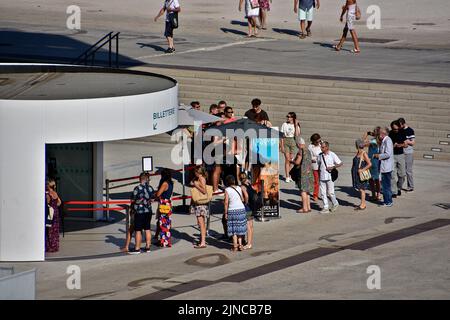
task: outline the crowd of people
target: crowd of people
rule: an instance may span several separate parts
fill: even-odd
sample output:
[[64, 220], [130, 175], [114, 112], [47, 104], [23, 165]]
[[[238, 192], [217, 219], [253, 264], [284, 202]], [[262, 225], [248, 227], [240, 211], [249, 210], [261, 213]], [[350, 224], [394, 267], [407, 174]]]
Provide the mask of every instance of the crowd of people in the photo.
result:
[[[258, 30], [267, 30], [267, 17], [272, 1], [270, 0], [239, 0], [238, 10], [242, 12], [243, 6], [245, 10], [245, 18], [248, 22], [248, 30], [247, 37], [258, 37]], [[361, 12], [355, 0], [345, 0], [345, 4], [342, 7], [339, 19], [342, 23], [345, 16], [345, 25], [339, 43], [332, 46], [336, 51], [340, 51], [346, 40], [349, 30], [355, 47], [350, 51], [356, 54], [361, 52], [358, 39], [355, 28], [355, 22], [361, 18]], [[164, 0], [163, 6], [154, 19], [155, 23], [158, 18], [166, 13], [164, 36], [167, 38], [168, 47], [165, 53], [174, 53], [175, 51], [173, 36], [174, 29], [178, 28], [178, 13], [182, 10], [178, 0]], [[314, 16], [314, 11], [320, 8], [320, 0], [294, 0], [294, 13], [297, 14], [300, 26], [299, 38], [304, 39], [313, 35], [311, 30]]]
[[[355, 153], [351, 168], [352, 186], [359, 194], [360, 202], [353, 210], [361, 211], [367, 208], [366, 191], [372, 192], [370, 200], [385, 207], [392, 207], [393, 199], [402, 196], [402, 190], [409, 192], [414, 191], [413, 172], [413, 150], [415, 142], [414, 130], [407, 125], [404, 117], [391, 122], [390, 128], [376, 127], [355, 141]], [[254, 203], [258, 198], [258, 191], [253, 183], [246, 168], [235, 163], [225, 163], [195, 166], [189, 179], [188, 185], [197, 191], [193, 192], [189, 211], [191, 215], [195, 215], [200, 233], [199, 239], [193, 246], [197, 249], [206, 248], [207, 223], [213, 191], [224, 193], [222, 224], [224, 233], [221, 239], [231, 242], [231, 251], [247, 250], [253, 248], [253, 221], [256, 216]], [[335, 192], [335, 182], [339, 176], [338, 168], [343, 166], [343, 162], [336, 153], [330, 150], [330, 143], [322, 139], [319, 133], [312, 134], [308, 145], [303, 138], [300, 122], [294, 112], [289, 112], [281, 126], [280, 151], [284, 154], [285, 164], [285, 180], [288, 184], [294, 182], [300, 191], [302, 207], [296, 213], [311, 213], [311, 201], [322, 202], [320, 214], [333, 213], [340, 207]], [[150, 234], [151, 202], [158, 201], [156, 233], [154, 239], [161, 246], [171, 246], [171, 221], [172, 205], [170, 199], [173, 192], [173, 185], [170, 169], [164, 169], [161, 175], [161, 179], [156, 192], [149, 185], [149, 178], [147, 174], [141, 174], [140, 183], [133, 191], [131, 208], [135, 219], [131, 222], [124, 251], [134, 254], [140, 253], [141, 233], [145, 230], [147, 243], [144, 251], [150, 251]], [[224, 100], [209, 106], [209, 113], [221, 118], [221, 121], [207, 125], [203, 129], [236, 121], [233, 109]], [[252, 107], [245, 113], [246, 117], [265, 127], [272, 127], [268, 114], [262, 108], [262, 101], [256, 98], [251, 101]], [[137, 249], [128, 251], [133, 231], [135, 233]], [[225, 143], [226, 138], [214, 137], [206, 143]], [[191, 107], [198, 110], [203, 109], [198, 101], [192, 101]], [[241, 151], [231, 147], [232, 152], [236, 155]], [[406, 189], [402, 188], [407, 180]]]

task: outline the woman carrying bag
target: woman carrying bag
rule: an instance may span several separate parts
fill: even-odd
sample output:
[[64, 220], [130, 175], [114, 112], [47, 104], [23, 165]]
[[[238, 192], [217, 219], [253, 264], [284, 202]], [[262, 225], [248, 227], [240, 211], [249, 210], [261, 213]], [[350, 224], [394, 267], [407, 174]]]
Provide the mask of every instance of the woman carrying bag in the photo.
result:
[[194, 170], [195, 178], [191, 182], [191, 187], [192, 202], [190, 208], [190, 213], [196, 215], [198, 225], [200, 229], [200, 241], [193, 247], [197, 249], [206, 248], [206, 221], [209, 215], [209, 204], [212, 199], [213, 191], [212, 186], [206, 184], [207, 179], [207, 175], [205, 167], [198, 167]]

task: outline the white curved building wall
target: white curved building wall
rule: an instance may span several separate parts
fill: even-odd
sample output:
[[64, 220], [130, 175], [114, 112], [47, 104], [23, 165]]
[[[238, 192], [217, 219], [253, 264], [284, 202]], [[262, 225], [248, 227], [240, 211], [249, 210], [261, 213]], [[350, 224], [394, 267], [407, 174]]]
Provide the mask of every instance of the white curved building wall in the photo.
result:
[[[45, 231], [44, 221], [45, 187], [45, 143], [56, 143], [94, 142], [135, 138], [159, 134], [177, 128], [178, 89], [177, 85], [170, 89], [154, 93], [110, 98], [71, 100], [0, 100], [0, 261], [44, 261], [45, 249], [44, 245]], [[154, 114], [166, 111], [173, 108], [173, 112], [166, 113], [165, 117], [154, 120]]]

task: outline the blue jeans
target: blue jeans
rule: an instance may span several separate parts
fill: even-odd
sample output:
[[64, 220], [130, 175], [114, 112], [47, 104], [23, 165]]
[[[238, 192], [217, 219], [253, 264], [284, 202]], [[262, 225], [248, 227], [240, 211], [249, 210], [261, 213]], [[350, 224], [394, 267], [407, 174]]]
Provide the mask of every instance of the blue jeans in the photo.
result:
[[384, 204], [391, 204], [392, 202], [392, 193], [391, 184], [392, 170], [391, 172], [385, 173], [381, 173], [381, 179], [382, 189]]

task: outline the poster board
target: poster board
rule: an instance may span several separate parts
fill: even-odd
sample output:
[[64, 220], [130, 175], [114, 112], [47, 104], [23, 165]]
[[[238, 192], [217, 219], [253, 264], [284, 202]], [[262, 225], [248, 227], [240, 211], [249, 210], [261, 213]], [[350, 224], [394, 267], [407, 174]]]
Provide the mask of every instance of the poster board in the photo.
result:
[[279, 181], [279, 138], [256, 138], [251, 139], [250, 146], [252, 155], [257, 157], [257, 163], [252, 165], [252, 184], [257, 193], [262, 192], [264, 207], [256, 212], [256, 216], [261, 217], [264, 212], [264, 218], [280, 218], [280, 212]]

